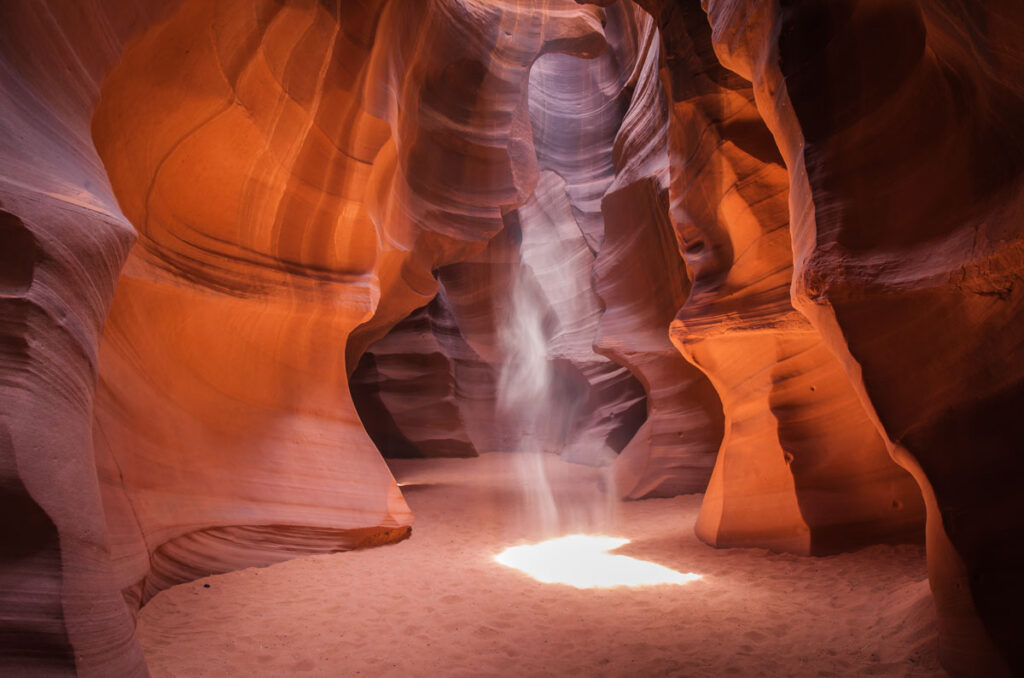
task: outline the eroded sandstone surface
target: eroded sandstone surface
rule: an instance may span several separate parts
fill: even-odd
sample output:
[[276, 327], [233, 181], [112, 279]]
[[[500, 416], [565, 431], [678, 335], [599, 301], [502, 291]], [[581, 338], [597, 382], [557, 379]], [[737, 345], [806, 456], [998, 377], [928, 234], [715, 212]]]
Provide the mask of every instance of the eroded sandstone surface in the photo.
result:
[[[696, 534], [710, 544], [821, 554], [914, 538], [926, 514], [930, 579], [941, 622], [941, 661], [956, 676], [1024, 672], [1020, 651], [1024, 521], [1019, 493], [1024, 327], [1021, 305], [1024, 127], [1024, 9], [1016, 2], [667, 0], [529, 1], [87, 0], [75, 3], [15, 0], [0, 5], [0, 506], [6, 518], [0, 540], [0, 671], [18, 675], [144, 676], [148, 673], [132, 629], [139, 606], [163, 588], [207, 574], [405, 538], [413, 520], [384, 456], [466, 456], [530, 445], [612, 470], [609, 490], [628, 500], [704, 491]], [[539, 357], [548, 371], [542, 388], [524, 386], [521, 361]]]
[[752, 81], [760, 114], [772, 132], [788, 168], [793, 249], [793, 303], [814, 326], [843, 367], [855, 391], [895, 459], [914, 474], [928, 507], [929, 569], [942, 629], [940, 646], [944, 666], [958, 675], [993, 675], [1024, 670], [1019, 609], [1024, 593], [1018, 574], [1022, 566], [1020, 498], [1014, 488], [1021, 469], [1019, 419], [1005, 415], [1021, 406], [1020, 312], [1021, 236], [1021, 112], [1024, 108], [1024, 55], [1011, 36], [1024, 25], [1024, 9], [1017, 3], [844, 2], [840, 3], [786, 2], [775, 4], [708, 2], [716, 53], [724, 65]]

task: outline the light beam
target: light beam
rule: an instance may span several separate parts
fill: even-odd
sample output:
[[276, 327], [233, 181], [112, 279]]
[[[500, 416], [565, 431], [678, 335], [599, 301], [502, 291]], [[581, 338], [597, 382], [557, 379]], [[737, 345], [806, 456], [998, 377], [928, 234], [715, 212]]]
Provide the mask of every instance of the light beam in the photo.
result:
[[575, 534], [532, 544], [511, 547], [494, 557], [498, 563], [522, 571], [540, 582], [566, 584], [580, 589], [622, 586], [645, 586], [665, 584], [684, 584], [701, 578], [699, 574], [679, 572], [654, 563], [608, 552], [629, 543], [629, 539]]

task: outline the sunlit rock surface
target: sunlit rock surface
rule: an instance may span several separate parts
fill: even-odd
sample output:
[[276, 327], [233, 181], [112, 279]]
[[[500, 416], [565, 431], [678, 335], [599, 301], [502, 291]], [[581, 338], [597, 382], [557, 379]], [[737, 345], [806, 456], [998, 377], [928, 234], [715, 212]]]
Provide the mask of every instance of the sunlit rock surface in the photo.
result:
[[725, 65], [753, 81], [760, 113], [773, 132], [790, 171], [795, 303], [823, 335], [898, 461], [916, 476], [929, 510], [929, 566], [942, 626], [941, 658], [950, 671], [976, 675], [999, 675], [1008, 661], [1014, 673], [1024, 670], [1019, 609], [1024, 597], [1021, 500], [1013, 479], [1021, 476], [1019, 412], [1022, 400], [1021, 319], [1021, 161], [1024, 60], [1017, 37], [1024, 23], [1024, 8], [1013, 1], [963, 5], [920, 2], [787, 3], [784, 12], [754, 2], [708, 2], [716, 52]]
[[208, 572], [273, 562], [302, 552], [348, 549], [365, 539], [392, 540], [407, 534], [411, 516], [393, 479], [360, 425], [348, 394], [344, 349], [349, 333], [373, 313], [377, 294], [377, 234], [363, 203], [376, 157], [394, 147], [388, 123], [367, 114], [359, 85], [369, 67], [375, 25], [383, 6], [346, 16], [346, 32], [332, 12], [316, 4], [185, 2], [127, 46], [117, 67], [107, 75], [93, 120], [93, 136], [121, 206], [140, 234], [120, 280], [102, 342], [94, 435], [97, 465], [107, 507], [112, 552], [129, 605], [144, 602], [162, 587]]
[[528, 192], [534, 166], [515, 162], [515, 124], [526, 119], [523, 75], [542, 51], [597, 52], [603, 44], [597, 12], [569, 4], [549, 21], [524, 28], [513, 43], [499, 27], [520, 21], [514, 9], [427, 2], [404, 8], [382, 2], [336, 9], [314, 3], [187, 2], [126, 49], [118, 66], [106, 79], [93, 134], [122, 206], [141, 236], [126, 266], [107, 325], [101, 358], [96, 431], [97, 460], [112, 518], [114, 558], [126, 564], [124, 586], [143, 601], [167, 583], [238, 565], [218, 550], [224, 540], [242, 555], [250, 538], [253, 564], [274, 559], [268, 540], [281, 542], [280, 558], [298, 551], [334, 550], [401, 537], [412, 519], [377, 450], [363, 429], [349, 397], [347, 378], [366, 343], [435, 295], [432, 269], [481, 248], [502, 225], [500, 207]]
[[672, 115], [670, 124], [671, 214], [694, 286], [672, 325], [672, 337], [684, 354], [710, 377], [722, 399], [727, 429], [697, 525], [698, 535], [718, 546], [760, 546], [803, 553], [826, 553], [875, 542], [909, 538], [920, 524], [924, 506], [911, 476], [894, 464], [840, 367], [815, 330], [789, 301], [792, 261], [788, 221], [786, 172], [769, 132], [757, 113], [750, 83], [723, 68], [713, 55], [707, 18], [698, 7], [668, 5], [658, 15], [668, 53], [666, 79], [671, 83]]
[[[438, 275], [463, 336], [485, 363], [457, 384], [478, 407], [468, 426], [490, 423], [490, 432], [470, 432], [479, 449], [517, 449], [520, 445], [547, 447], [587, 463], [607, 463], [624, 449], [616, 465], [617, 492], [631, 498], [703, 491], [721, 438], [720, 407], [708, 381], [669, 344], [665, 326], [685, 297], [688, 283], [666, 227], [664, 206], [644, 189], [622, 192], [637, 198], [631, 206], [620, 199], [611, 216], [619, 221], [608, 226], [601, 199], [635, 181], [667, 184], [666, 111], [658, 76], [660, 41], [651, 17], [628, 3], [610, 5], [603, 17], [607, 48], [594, 58], [552, 53], [538, 58], [528, 73], [528, 101], [532, 140], [540, 175], [531, 197], [505, 215], [506, 229], [480, 254], [440, 269]], [[527, 364], [529, 352], [543, 351], [551, 373], [544, 394], [522, 392], [520, 404], [498, 412], [503, 364]], [[517, 302], [541, 316], [545, 347], [526, 346], [514, 331], [524, 309], [514, 307]], [[380, 414], [401, 428], [406, 413], [397, 405]], [[637, 269], [632, 261], [651, 257], [664, 258], [667, 265]], [[453, 426], [449, 417], [437, 417], [437, 435]], [[382, 432], [377, 444], [385, 450], [392, 439]], [[505, 375], [506, 386], [529, 375]], [[432, 454], [429, 443], [410, 454]], [[633, 208], [647, 220], [635, 223]], [[641, 271], [634, 280], [626, 276], [628, 270]]]
[[[911, 537], [927, 507], [930, 574], [942, 625], [942, 662], [957, 675], [1021, 673], [1024, 511], [1019, 494], [1024, 321], [1021, 313], [1024, 56], [1018, 46], [1024, 11], [1015, 0], [960, 5], [912, 0], [639, 2], [554, 0], [504, 1], [123, 0], [11, 1], [0, 4], [0, 509], [8, 519], [0, 534], [0, 673], [18, 675], [146, 676], [132, 627], [138, 606], [160, 589], [196, 576], [403, 538], [413, 519], [379, 452], [430, 455], [518, 449], [528, 428], [536, 445], [588, 463], [612, 463], [614, 492], [632, 499], [706, 490], [697, 533], [709, 543], [825, 553]], [[507, 331], [518, 284], [531, 295], [555, 387], [530, 407], [568, 401], [552, 425], [536, 427], [506, 391], [518, 346]]]
[[[146, 672], [132, 635], [132, 615], [139, 602], [163, 586], [207, 573], [402, 537], [411, 519], [399, 491], [356, 415], [348, 394], [347, 370], [368, 342], [435, 294], [431, 269], [480, 249], [502, 226], [500, 207], [528, 196], [536, 173], [533, 161], [516, 162], [518, 130], [529, 127], [521, 76], [542, 52], [598, 53], [603, 47], [599, 12], [567, 2], [516, 8], [448, 3], [389, 3], [163, 2], [152, 12], [127, 3], [4, 4], [3, 156], [4, 254], [22, 262], [4, 278], [4, 363], [4, 476], [11, 484], [10, 509], [29, 513], [37, 527], [5, 540], [4, 599], [13, 600], [11, 652], [1, 660], [19, 674], [141, 675]], [[137, 233], [98, 352], [99, 334], [121, 266]], [[474, 104], [474, 91], [489, 89], [489, 114]], [[523, 23], [540, 10], [550, 21]]]

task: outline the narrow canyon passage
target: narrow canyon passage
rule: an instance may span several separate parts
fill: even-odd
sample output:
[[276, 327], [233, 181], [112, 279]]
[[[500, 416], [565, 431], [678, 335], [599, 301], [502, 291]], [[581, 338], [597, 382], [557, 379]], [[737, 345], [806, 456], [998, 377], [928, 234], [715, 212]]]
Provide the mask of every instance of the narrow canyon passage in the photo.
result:
[[[85, 678], [343, 676], [932, 676], [1003, 678], [1024, 675], [1024, 186], [1024, 1], [1010, 0], [0, 0], [0, 678]], [[631, 589], [616, 577], [661, 577]]]
[[[938, 676], [935, 615], [928, 590], [923, 549], [913, 546], [875, 546], [839, 556], [808, 558], [750, 549], [717, 550], [698, 541], [692, 529], [701, 502], [700, 494], [622, 503], [612, 535], [632, 540], [615, 552], [701, 577], [685, 584], [585, 589], [541, 582], [492, 560], [509, 545], [536, 541], [520, 528], [521, 491], [509, 482], [514, 476], [512, 454], [490, 453], [471, 459], [398, 460], [390, 462], [417, 520], [411, 539], [375, 549], [306, 557], [260, 569], [248, 569], [179, 585], [157, 595], [142, 611], [137, 628], [153, 678], [291, 676], [328, 678], [338, 676]], [[598, 474], [545, 456], [554, 491], [564, 499], [586, 490]]]

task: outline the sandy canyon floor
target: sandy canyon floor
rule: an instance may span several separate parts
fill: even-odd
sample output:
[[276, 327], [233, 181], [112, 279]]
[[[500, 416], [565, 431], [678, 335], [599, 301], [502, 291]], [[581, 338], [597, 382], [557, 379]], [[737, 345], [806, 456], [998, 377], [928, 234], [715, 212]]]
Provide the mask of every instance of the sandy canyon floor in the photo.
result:
[[[260, 569], [250, 569], [188, 583], [160, 593], [142, 610], [138, 631], [154, 678], [396, 676], [939, 676], [934, 612], [927, 585], [923, 548], [878, 546], [834, 557], [804, 558], [753, 549], [715, 550], [695, 538], [692, 528], [700, 506], [700, 495], [607, 505], [586, 514], [610, 521], [593, 531], [631, 540], [614, 552], [701, 577], [683, 584], [586, 589], [540, 582], [493, 559], [509, 546], [539, 541], [542, 535], [530, 521], [510, 454], [487, 454], [477, 459], [396, 461], [391, 465], [417, 518], [412, 537], [402, 543], [361, 551], [303, 558]], [[591, 501], [599, 472], [544, 456], [557, 498], [564, 504]]]

